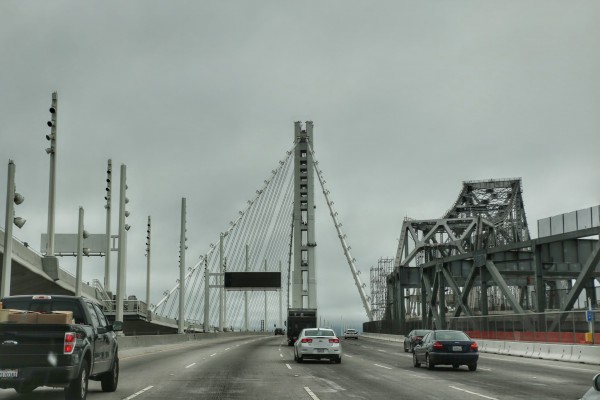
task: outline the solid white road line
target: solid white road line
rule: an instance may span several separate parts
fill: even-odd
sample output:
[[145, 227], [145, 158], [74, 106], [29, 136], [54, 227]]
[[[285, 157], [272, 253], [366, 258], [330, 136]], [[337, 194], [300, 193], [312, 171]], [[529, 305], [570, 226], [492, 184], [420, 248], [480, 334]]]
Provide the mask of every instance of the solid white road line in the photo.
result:
[[468, 393], [474, 395], [484, 398], [492, 400], [499, 400], [496, 398], [492, 397], [481, 394], [464, 389], [459, 388], [454, 386], [448, 386], [451, 388]]
[[149, 386], [139, 391], [128, 397], [123, 399], [124, 400], [129, 400], [134, 398], [148, 390], [152, 388], [153, 388], [153, 386]]
[[309, 387], [304, 387], [305, 390], [313, 400], [320, 400], [310, 389]]
[[185, 367], [186, 369], [191, 367], [195, 365], [196, 363], [195, 362]]

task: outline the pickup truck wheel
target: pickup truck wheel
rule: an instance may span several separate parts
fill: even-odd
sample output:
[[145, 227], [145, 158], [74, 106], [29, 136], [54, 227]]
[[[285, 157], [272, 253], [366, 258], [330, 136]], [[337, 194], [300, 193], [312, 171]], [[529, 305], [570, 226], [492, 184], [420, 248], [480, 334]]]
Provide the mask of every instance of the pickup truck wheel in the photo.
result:
[[88, 385], [89, 371], [88, 360], [83, 360], [79, 375], [75, 380], [71, 381], [68, 387], [65, 388], [65, 400], [85, 400], [87, 395]]
[[101, 387], [103, 392], [112, 392], [116, 391], [118, 383], [119, 375], [119, 360], [116, 354], [114, 360], [112, 367], [110, 371], [102, 375], [101, 380]]
[[37, 387], [38, 386], [28, 384], [24, 384], [20, 386], [15, 388], [15, 391], [19, 394], [28, 394], [34, 391]]

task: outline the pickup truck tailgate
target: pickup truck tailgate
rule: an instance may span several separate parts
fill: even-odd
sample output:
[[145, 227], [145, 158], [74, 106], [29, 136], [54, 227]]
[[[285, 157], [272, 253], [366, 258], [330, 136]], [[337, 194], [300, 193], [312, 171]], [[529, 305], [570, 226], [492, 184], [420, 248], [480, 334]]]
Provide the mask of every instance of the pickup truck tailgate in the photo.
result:
[[61, 324], [54, 325], [52, 324], [44, 325], [42, 330], [41, 325], [29, 324], [20, 324], [0, 323], [0, 368], [9, 368], [62, 366], [71, 364], [70, 356], [64, 355], [64, 348], [65, 332], [74, 332], [73, 326]]

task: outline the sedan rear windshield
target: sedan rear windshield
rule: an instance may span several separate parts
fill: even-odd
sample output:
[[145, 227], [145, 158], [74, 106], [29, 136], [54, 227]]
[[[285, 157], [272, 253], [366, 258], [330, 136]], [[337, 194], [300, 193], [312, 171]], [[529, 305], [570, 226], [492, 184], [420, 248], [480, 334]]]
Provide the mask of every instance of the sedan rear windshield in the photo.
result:
[[436, 340], [470, 340], [470, 339], [464, 332], [458, 331], [455, 331], [451, 332], [436, 332], [434, 338]]
[[306, 330], [305, 332], [305, 336], [335, 336], [335, 335], [334, 331], [330, 330], [320, 330], [314, 329], [316, 330]]

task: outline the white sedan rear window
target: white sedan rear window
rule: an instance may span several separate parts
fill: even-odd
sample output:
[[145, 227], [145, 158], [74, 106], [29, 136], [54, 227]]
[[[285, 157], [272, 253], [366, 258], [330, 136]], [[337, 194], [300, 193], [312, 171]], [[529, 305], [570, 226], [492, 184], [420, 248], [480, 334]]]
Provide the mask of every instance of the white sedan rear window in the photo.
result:
[[309, 330], [305, 331], [305, 336], [335, 336], [335, 335], [334, 331], [330, 330], [318, 330], [314, 329], [316, 330]]

